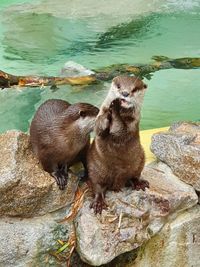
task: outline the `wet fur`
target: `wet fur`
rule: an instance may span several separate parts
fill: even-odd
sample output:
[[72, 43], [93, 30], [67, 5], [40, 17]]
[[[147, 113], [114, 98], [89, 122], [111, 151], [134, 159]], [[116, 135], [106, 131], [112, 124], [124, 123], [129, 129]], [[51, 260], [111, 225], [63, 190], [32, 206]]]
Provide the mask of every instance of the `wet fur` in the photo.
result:
[[[139, 130], [140, 113], [144, 92], [146, 86], [141, 80], [137, 80], [137, 87], [136, 85], [134, 77], [119, 76], [114, 79], [111, 86], [111, 93], [109, 92], [107, 97], [102, 106], [96, 121], [95, 130], [96, 136], [92, 144], [87, 157], [89, 177], [92, 182], [93, 189], [95, 196], [94, 202], [90, 206], [94, 208], [95, 213], [101, 213], [102, 209], [106, 207], [104, 200], [106, 190], [111, 190], [118, 191], [126, 185], [130, 181], [134, 185], [139, 181], [141, 173], [143, 169], [145, 161], [145, 156], [144, 151], [140, 143]], [[120, 82], [120, 89], [129, 91], [129, 98], [130, 104], [128, 108], [123, 107], [123, 98], [118, 87], [117, 86]], [[144, 189], [147, 185], [143, 183]], [[113, 91], [116, 96], [114, 99]]]
[[61, 190], [65, 188], [69, 167], [75, 163], [81, 161], [86, 169], [86, 154], [89, 147], [90, 133], [94, 126], [95, 118], [98, 112], [97, 108], [89, 104], [83, 103], [78, 103], [72, 105], [65, 101], [57, 99], [51, 99], [53, 100], [48, 100], [39, 107], [32, 121], [30, 129], [30, 141], [34, 152], [39, 159], [45, 171], [49, 172], [56, 180]]

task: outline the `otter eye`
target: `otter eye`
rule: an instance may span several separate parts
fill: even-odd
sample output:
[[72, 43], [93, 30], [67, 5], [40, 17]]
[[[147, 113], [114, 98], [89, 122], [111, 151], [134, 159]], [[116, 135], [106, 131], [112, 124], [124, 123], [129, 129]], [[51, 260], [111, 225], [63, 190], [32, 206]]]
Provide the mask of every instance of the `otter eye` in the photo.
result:
[[145, 88], [146, 90], [147, 86], [145, 83], [143, 87], [144, 88]]
[[120, 89], [121, 87], [121, 85], [120, 84], [116, 84], [117, 88]]
[[136, 87], [135, 86], [132, 90], [132, 94], [133, 93], [139, 89]]
[[82, 111], [79, 111], [80, 118], [81, 117], [86, 117], [86, 112], [81, 110]]

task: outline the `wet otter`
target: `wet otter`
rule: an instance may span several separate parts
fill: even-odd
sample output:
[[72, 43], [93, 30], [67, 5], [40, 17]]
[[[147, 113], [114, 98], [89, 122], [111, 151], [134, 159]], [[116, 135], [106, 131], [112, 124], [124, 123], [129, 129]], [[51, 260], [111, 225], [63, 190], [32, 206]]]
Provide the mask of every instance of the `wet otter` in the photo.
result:
[[55, 99], [51, 99], [43, 103], [38, 109], [32, 121], [30, 128], [30, 141], [34, 152], [39, 159], [45, 171], [49, 172], [55, 179], [60, 189], [64, 189], [67, 183], [68, 171], [69, 167], [78, 161], [82, 162], [87, 173], [86, 160], [86, 153], [89, 146], [90, 133], [93, 129], [96, 117], [99, 110], [93, 105], [85, 103], [81, 103], [71, 104], [66, 101]]
[[118, 191], [128, 183], [126, 182], [131, 182], [134, 189], [139, 190], [149, 186], [147, 181], [141, 180], [140, 176], [144, 166], [145, 161], [145, 157], [143, 149], [140, 143], [139, 130], [140, 112], [145, 91], [147, 87], [138, 77], [118, 76], [113, 79], [112, 84], [107, 97], [103, 103], [96, 121], [95, 128], [96, 136], [87, 154], [88, 174], [92, 184], [95, 198], [91, 206], [94, 210], [95, 213], [101, 213], [103, 208], [107, 208], [104, 199], [106, 190], [108, 189]]

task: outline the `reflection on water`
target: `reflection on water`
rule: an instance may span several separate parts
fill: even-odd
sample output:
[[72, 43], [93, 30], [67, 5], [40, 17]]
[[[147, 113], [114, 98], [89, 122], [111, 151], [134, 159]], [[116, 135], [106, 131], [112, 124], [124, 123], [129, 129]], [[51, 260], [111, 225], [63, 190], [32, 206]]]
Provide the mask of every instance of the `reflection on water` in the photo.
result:
[[[193, 11], [189, 13], [181, 12], [170, 13], [162, 12], [150, 13], [140, 16], [131, 14], [135, 9], [130, 8], [126, 17], [123, 13], [120, 18], [116, 19], [116, 11], [108, 16], [106, 12], [102, 14], [97, 11], [97, 15], [85, 16], [79, 16], [73, 12], [75, 6], [70, 3], [68, 8], [63, 10], [68, 15], [59, 17], [55, 15], [62, 6], [60, 2], [54, 5], [50, 2], [47, 7], [42, 10], [43, 5], [41, 4], [31, 9], [24, 10], [23, 6], [19, 6], [17, 10], [11, 8], [2, 12], [2, 26], [5, 31], [1, 34], [0, 28], [0, 38], [3, 44], [3, 50], [0, 54], [0, 59], [7, 72], [13, 71], [22, 74], [28, 73], [49, 74], [53, 75], [57, 74], [65, 62], [69, 60], [75, 61], [90, 68], [97, 68], [116, 63], [148, 63], [153, 55], [165, 55], [174, 58], [188, 56], [197, 57], [200, 51], [199, 48], [200, 39], [199, 30], [200, 23], [199, 14]], [[55, 10], [51, 10], [53, 5]], [[79, 9], [77, 5], [77, 13]]]
[[7, 90], [3, 90], [1, 93], [0, 97], [1, 101], [0, 112], [0, 132], [3, 132], [10, 129], [19, 129], [26, 132], [29, 126], [29, 121], [32, 116], [33, 112], [34, 114], [35, 109], [34, 105], [41, 99], [40, 92], [41, 94], [40, 89], [32, 89], [15, 92], [17, 91], [15, 89], [11, 89]]
[[[65, 33], [66, 28], [63, 30], [63, 25], [65, 21], [62, 21], [62, 19], [58, 19], [49, 14], [43, 14], [39, 15], [34, 13], [24, 13], [23, 16], [16, 14], [5, 21], [6, 30], [5, 35], [3, 40], [3, 44], [5, 47], [5, 54], [4, 58], [12, 60], [22, 60], [31, 62], [35, 64], [45, 61], [46, 64], [51, 64], [56, 55], [63, 54], [66, 50], [69, 42]], [[10, 28], [11, 21], [15, 21], [14, 25]], [[56, 38], [56, 34], [62, 36], [62, 38]]]
[[[46, 64], [51, 64], [57, 58], [61, 56], [72, 57], [88, 53], [92, 55], [114, 46], [119, 46], [122, 48], [128, 45], [138, 46], [143, 41], [151, 37], [154, 31], [155, 34], [156, 20], [157, 16], [153, 15], [149, 15], [145, 17], [135, 19], [125, 23], [122, 23], [107, 29], [107, 31], [102, 33], [95, 32], [90, 26], [94, 23], [93, 16], [89, 21], [85, 19], [79, 20], [70, 20], [55, 17], [51, 14], [22, 13], [22, 14], [15, 13], [4, 20], [4, 26], [7, 28], [3, 39], [4, 51], [4, 58], [10, 60], [23, 60], [28, 61], [31, 63], [40, 63], [45, 61]], [[11, 28], [10, 26], [14, 20], [14, 24]], [[127, 42], [123, 43], [126, 38]]]
[[[152, 56], [159, 55], [167, 56], [171, 58], [186, 57], [200, 57], [200, 51], [199, 47], [200, 39], [199, 29], [200, 25], [199, 15], [200, 7], [200, 1], [175, 1], [171, 0], [165, 1], [152, 0], [134, 1], [134, 7], [131, 0], [125, 0], [117, 3], [113, 0], [102, 1], [92, 0], [85, 1], [77, 0], [72, 1], [66, 0], [55, 1], [51, 0], [39, 0], [35, 2], [23, 0], [8, 0], [12, 3], [20, 3], [3, 9], [2, 6], [8, 5], [8, 1], [0, 3], [0, 53], [1, 69], [14, 74], [33, 74], [58, 75], [65, 61], [72, 60], [92, 69], [108, 66], [112, 64], [127, 63], [133, 64], [140, 63], [150, 63]], [[142, 124], [143, 129], [169, 125], [173, 120], [186, 119], [199, 119], [198, 114], [199, 85], [200, 81], [199, 70], [182, 71], [171, 70], [169, 71], [161, 71], [153, 75], [151, 80], [147, 81], [149, 88], [145, 99]], [[79, 101], [90, 102], [99, 106], [105, 96], [109, 83], [102, 83], [86, 87], [76, 87], [64, 86], [57, 91], [34, 89], [25, 89], [20, 93], [10, 89], [0, 93], [0, 100], [2, 104], [0, 108], [0, 131], [12, 128], [27, 129], [28, 123], [36, 107], [48, 98], [62, 98], [74, 102]], [[27, 1], [26, 5], [21, 3]]]
[[153, 128], [170, 125], [172, 122], [182, 120], [200, 120], [200, 100], [199, 85], [200, 79], [199, 70], [177, 70], [174, 69], [170, 70], [165, 70], [154, 73], [153, 78], [149, 81], [147, 81], [148, 85], [148, 89], [145, 98], [143, 111], [142, 116], [142, 128], [145, 129], [149, 128]]
[[104, 48], [106, 49], [111, 47], [114, 45], [120, 44], [125, 39], [129, 39], [129, 44], [131, 43], [130, 42], [135, 45], [139, 45], [140, 42], [147, 39], [151, 38], [152, 34], [156, 31], [155, 30], [156, 25], [158, 28], [158, 25], [156, 24], [157, 16], [153, 15], [148, 15], [148, 16], [132, 20], [129, 22], [119, 24], [110, 28], [104, 33], [100, 34], [96, 42], [95, 48], [100, 48], [100, 49]]

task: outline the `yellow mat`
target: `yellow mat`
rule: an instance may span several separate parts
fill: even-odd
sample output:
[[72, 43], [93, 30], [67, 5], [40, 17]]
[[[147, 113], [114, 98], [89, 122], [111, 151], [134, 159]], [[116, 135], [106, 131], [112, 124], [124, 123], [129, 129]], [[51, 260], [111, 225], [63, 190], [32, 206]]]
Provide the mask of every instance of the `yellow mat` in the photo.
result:
[[[141, 143], [144, 149], [145, 153], [146, 163], [149, 163], [155, 160], [156, 158], [152, 152], [150, 151], [151, 139], [152, 135], [159, 132], [166, 131], [170, 128], [168, 127], [164, 127], [162, 128], [158, 128], [146, 130], [140, 131], [140, 137]], [[94, 138], [91, 138], [91, 143], [93, 139]]]
[[153, 134], [158, 132], [165, 131], [166, 131], [170, 128], [168, 127], [162, 127], [164, 128], [159, 128], [147, 130], [140, 131], [140, 137], [142, 145], [145, 151], [146, 161], [146, 163], [149, 163], [155, 160], [156, 159], [154, 155], [150, 150], [151, 138]]

